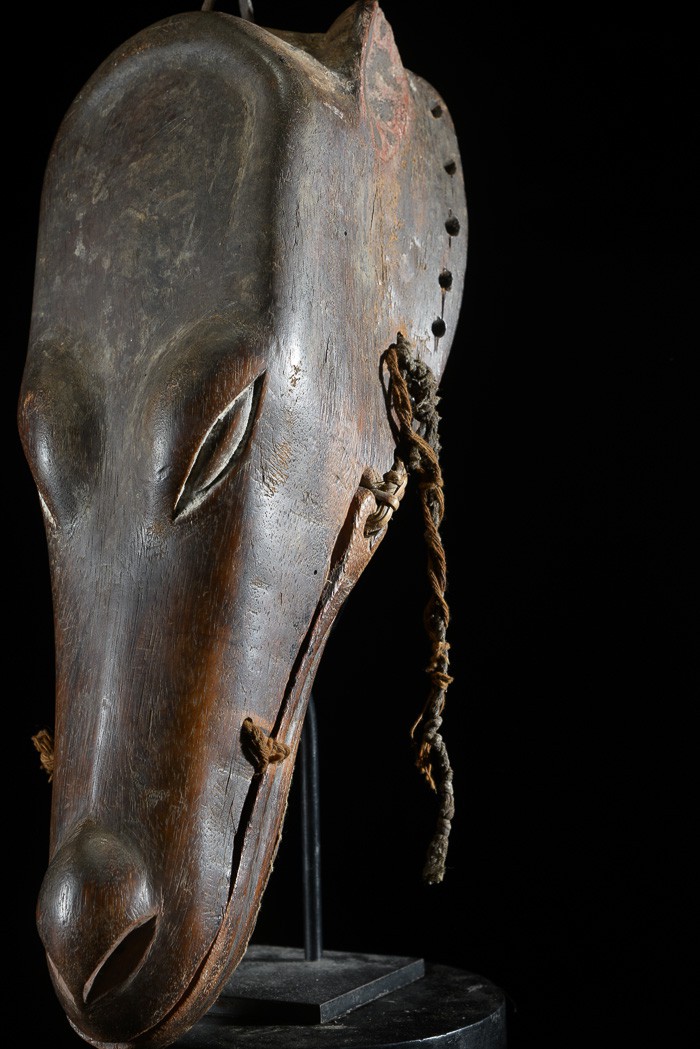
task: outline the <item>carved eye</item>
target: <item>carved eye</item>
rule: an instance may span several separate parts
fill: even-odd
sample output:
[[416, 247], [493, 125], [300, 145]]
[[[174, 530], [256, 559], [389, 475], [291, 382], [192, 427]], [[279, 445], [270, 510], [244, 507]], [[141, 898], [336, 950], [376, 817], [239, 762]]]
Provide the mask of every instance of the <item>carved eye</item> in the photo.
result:
[[175, 518], [198, 505], [206, 496], [210, 490], [226, 477], [244, 452], [255, 417], [264, 376], [260, 376], [236, 397], [215, 420], [200, 444], [189, 472], [176, 500], [174, 511]]
[[104, 425], [100, 402], [100, 392], [96, 382], [90, 390], [69, 351], [52, 344], [36, 344], [28, 362], [25, 381], [19, 406], [19, 427], [25, 451], [37, 488], [46, 523], [50, 528], [71, 527], [91, 502], [104, 456]]

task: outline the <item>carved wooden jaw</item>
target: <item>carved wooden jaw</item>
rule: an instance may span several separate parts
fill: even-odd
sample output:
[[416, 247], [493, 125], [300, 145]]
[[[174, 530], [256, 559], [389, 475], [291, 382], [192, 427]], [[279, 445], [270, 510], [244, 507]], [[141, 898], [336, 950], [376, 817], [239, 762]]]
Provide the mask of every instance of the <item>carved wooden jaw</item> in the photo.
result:
[[[270, 737], [281, 742], [287, 753], [279, 765], [252, 779], [247, 799], [248, 814], [238, 849], [234, 852], [229, 897], [218, 931], [194, 978], [180, 1000], [176, 1010], [145, 1036], [150, 1045], [167, 1045], [192, 1024], [213, 1004], [245, 950], [253, 929], [271, 867], [268, 851], [272, 842], [275, 852], [279, 843], [296, 752], [312, 686], [330, 630], [341, 607], [387, 531], [391, 516], [383, 512], [387, 503], [381, 497], [377, 500], [373, 485], [387, 483], [363, 476], [337, 539], [320, 598], [308, 631], [302, 643]], [[405, 489], [405, 471], [399, 485], [400, 497]]]
[[[67, 115], [53, 151], [44, 187], [30, 347], [19, 409], [23, 439], [42, 499], [50, 553], [56, 628], [56, 736], [50, 863], [39, 899], [38, 922], [58, 996], [77, 1031], [94, 1045], [165, 1045], [186, 1030], [211, 1003], [246, 948], [276, 850], [307, 698], [331, 623], [385, 532], [404, 485], [388, 418], [380, 359], [400, 330], [440, 375], [454, 330], [463, 280], [466, 218], [457, 149], [447, 111], [429, 86], [404, 69], [377, 3], [357, 3], [325, 35], [276, 34], [229, 15], [196, 13], [169, 18], [129, 41], [99, 69]], [[279, 746], [276, 761], [251, 758], [245, 722]]]

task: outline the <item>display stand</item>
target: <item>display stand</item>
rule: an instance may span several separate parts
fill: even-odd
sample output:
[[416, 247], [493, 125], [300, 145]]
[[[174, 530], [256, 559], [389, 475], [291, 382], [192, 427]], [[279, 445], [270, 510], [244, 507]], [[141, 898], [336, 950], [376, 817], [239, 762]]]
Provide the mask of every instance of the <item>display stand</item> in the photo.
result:
[[304, 948], [252, 945], [211, 1010], [175, 1045], [195, 1049], [405, 1049], [428, 1044], [437, 1049], [506, 1049], [505, 998], [501, 989], [479, 976], [456, 968], [425, 964], [423, 959], [322, 950], [322, 932], [318, 742], [315, 707], [311, 699], [300, 744], [304, 918]]

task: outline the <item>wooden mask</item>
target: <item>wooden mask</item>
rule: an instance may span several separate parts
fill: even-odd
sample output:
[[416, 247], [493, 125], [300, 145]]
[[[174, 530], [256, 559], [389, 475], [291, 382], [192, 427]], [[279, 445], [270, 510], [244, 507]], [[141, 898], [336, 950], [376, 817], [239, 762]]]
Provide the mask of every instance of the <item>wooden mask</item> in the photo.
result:
[[366, 533], [365, 524], [378, 505], [366, 478], [387, 474], [396, 454], [381, 357], [400, 332], [438, 379], [456, 326], [466, 259], [466, 213], [457, 143], [445, 104], [428, 84], [403, 68], [389, 26], [375, 1], [352, 5], [324, 34], [279, 33], [220, 12], [180, 14], [140, 32], [102, 65], [72, 105], [51, 154], [43, 194], [31, 339], [20, 403], [22, 438], [40, 493], [48, 538], [55, 614], [57, 687], [50, 864], [39, 895], [38, 924], [56, 991], [73, 1027], [92, 1044], [167, 1045], [191, 1026], [213, 1001], [246, 949], [278, 842], [307, 697], [332, 620], [387, 529]]

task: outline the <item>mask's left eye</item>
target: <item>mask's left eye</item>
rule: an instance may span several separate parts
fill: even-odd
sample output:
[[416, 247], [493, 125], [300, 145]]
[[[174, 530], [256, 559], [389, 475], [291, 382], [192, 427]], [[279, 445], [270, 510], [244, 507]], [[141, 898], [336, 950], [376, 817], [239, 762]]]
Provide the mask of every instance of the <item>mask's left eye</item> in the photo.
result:
[[18, 423], [26, 455], [37, 486], [47, 525], [51, 528], [70, 528], [89, 507], [99, 486], [99, 477], [104, 461], [104, 415], [99, 382], [95, 380], [89, 385], [70, 348], [61, 344], [37, 343], [30, 350], [18, 411]]
[[175, 502], [174, 513], [175, 518], [197, 506], [207, 496], [208, 492], [229, 474], [244, 452], [257, 412], [264, 376], [260, 376], [240, 393], [215, 420], [200, 443], [189, 471]]

